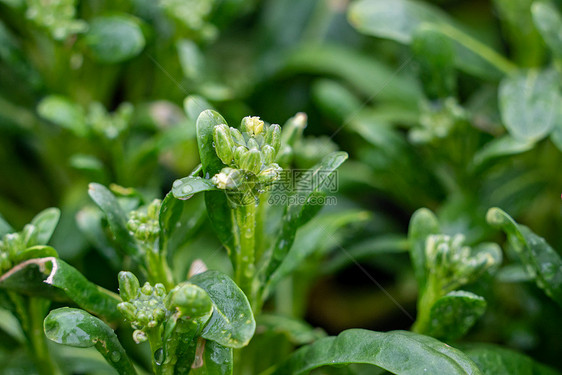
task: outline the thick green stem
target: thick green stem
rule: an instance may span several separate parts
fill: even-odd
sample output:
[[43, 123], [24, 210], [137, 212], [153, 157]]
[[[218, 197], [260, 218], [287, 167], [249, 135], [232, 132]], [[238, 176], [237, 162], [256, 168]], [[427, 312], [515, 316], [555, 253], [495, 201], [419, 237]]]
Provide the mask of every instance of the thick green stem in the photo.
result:
[[48, 304], [45, 300], [38, 298], [30, 297], [28, 303], [28, 319], [29, 324], [26, 328], [26, 334], [30, 342], [37, 369], [40, 374], [60, 374], [60, 371], [53, 361], [49, 353], [46, 339], [43, 328], [43, 322]]
[[149, 340], [151, 354], [152, 356], [151, 360], [152, 360], [153, 373], [157, 375], [162, 375], [162, 364], [163, 348], [161, 335], [160, 331], [160, 327], [156, 327], [147, 330], [148, 342]]
[[147, 269], [149, 281], [153, 284], [157, 283], [161, 283], [165, 286], [167, 291], [170, 291], [175, 285], [173, 280], [172, 273], [168, 265], [165, 253], [160, 253], [156, 250], [153, 250], [154, 246], [145, 248], [146, 256]]
[[253, 308], [260, 302], [257, 300], [258, 288], [259, 286], [255, 284], [254, 280], [255, 276], [255, 241], [256, 219], [256, 206], [254, 202], [248, 205], [240, 205], [235, 208], [235, 218], [237, 225], [238, 248], [236, 253], [235, 276], [235, 281], [247, 296]]
[[426, 287], [419, 298], [417, 306], [418, 308], [416, 320], [412, 328], [414, 332], [422, 334], [427, 334], [429, 328], [431, 308], [436, 301], [440, 297], [438, 292], [439, 288], [434, 285], [436, 284], [432, 282], [432, 278], [430, 277], [427, 282]]

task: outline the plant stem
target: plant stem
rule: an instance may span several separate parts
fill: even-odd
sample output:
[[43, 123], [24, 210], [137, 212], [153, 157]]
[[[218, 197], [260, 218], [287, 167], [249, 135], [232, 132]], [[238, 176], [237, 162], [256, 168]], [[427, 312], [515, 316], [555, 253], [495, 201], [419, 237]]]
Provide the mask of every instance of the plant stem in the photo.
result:
[[417, 333], [424, 334], [428, 332], [430, 321], [430, 315], [432, 306], [439, 297], [437, 291], [430, 277], [427, 282], [426, 287], [422, 293], [418, 301], [417, 308], [417, 316], [413, 326], [412, 325], [412, 330]]
[[256, 219], [256, 205], [253, 201], [250, 205], [240, 205], [235, 208], [235, 219], [237, 224], [238, 246], [236, 257], [235, 277], [235, 281], [247, 296], [253, 309], [260, 302], [257, 300], [258, 286], [254, 284], [255, 268], [255, 241]]
[[40, 374], [60, 374], [60, 371], [50, 357], [44, 332], [43, 327], [43, 322], [46, 311], [46, 306], [48, 306], [48, 302], [40, 298], [30, 297], [28, 301], [28, 310], [29, 324], [26, 328], [26, 334], [30, 342], [37, 369]]
[[171, 290], [175, 285], [170, 268], [169, 268], [166, 257], [166, 253], [160, 253], [156, 246], [146, 246], [145, 248], [147, 269], [149, 280], [152, 284], [161, 283], [165, 286], [167, 291]]
[[151, 358], [153, 370], [153, 373], [157, 375], [162, 375], [162, 362], [158, 363], [156, 359], [157, 356], [162, 356], [163, 353], [157, 353], [162, 350], [163, 350], [162, 345], [162, 341], [159, 327], [155, 327], [147, 330], [148, 342], [149, 340], [151, 354], [152, 358]]

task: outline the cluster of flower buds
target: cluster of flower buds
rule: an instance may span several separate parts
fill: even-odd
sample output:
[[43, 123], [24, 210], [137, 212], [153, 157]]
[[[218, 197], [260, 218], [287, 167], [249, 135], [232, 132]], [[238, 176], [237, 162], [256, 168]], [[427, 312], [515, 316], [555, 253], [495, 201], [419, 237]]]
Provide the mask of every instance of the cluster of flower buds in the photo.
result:
[[493, 244], [488, 244], [479, 250], [464, 245], [465, 238], [461, 233], [453, 236], [440, 234], [428, 236], [425, 249], [426, 261], [426, 266], [429, 272], [436, 276], [434, 279], [440, 284], [442, 292], [447, 293], [461, 286], [474, 281], [490, 268], [498, 265], [501, 260], [501, 251], [497, 245]]
[[13, 262], [17, 255], [29, 247], [29, 244], [33, 243], [34, 239], [37, 234], [37, 226], [28, 223], [20, 233], [11, 233], [4, 235], [0, 241], [0, 274], [2, 274], [14, 266]]
[[442, 101], [432, 102], [424, 102], [421, 104], [420, 127], [415, 128], [410, 131], [409, 136], [410, 140], [417, 143], [428, 143], [445, 138], [455, 130], [462, 123], [467, 121], [468, 116], [464, 108], [460, 106], [455, 98], [448, 98]]
[[147, 206], [131, 212], [129, 214], [129, 219], [127, 223], [127, 228], [130, 232], [138, 241], [150, 243], [155, 242], [158, 237], [160, 231], [159, 220], [159, 213], [161, 205], [161, 200], [155, 199]]
[[166, 297], [167, 293], [163, 284], [157, 283], [153, 286], [147, 282], [141, 287], [137, 278], [131, 272], [123, 271], [119, 273], [119, 290], [121, 298], [124, 302], [118, 303], [118, 309], [126, 320], [130, 322], [135, 331], [133, 333], [133, 338], [136, 343], [140, 343], [147, 340], [146, 330], [159, 326], [164, 320], [168, 314], [164, 301]]
[[215, 127], [213, 133], [214, 146], [217, 155], [226, 166], [223, 170], [212, 178], [212, 182], [220, 189], [231, 190], [238, 190], [251, 189], [257, 184], [264, 186], [270, 185], [279, 178], [282, 168], [274, 162], [281, 146], [281, 129], [279, 125], [275, 124], [267, 126], [257, 117], [245, 117], [242, 121], [240, 130], [222, 124]]

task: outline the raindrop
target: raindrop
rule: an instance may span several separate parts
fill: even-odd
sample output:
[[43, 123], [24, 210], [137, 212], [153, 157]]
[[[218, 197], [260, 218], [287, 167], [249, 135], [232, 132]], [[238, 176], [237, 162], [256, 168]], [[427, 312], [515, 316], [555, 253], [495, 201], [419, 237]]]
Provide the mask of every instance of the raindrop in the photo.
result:
[[164, 357], [164, 353], [162, 348], [158, 348], [154, 353], [154, 360], [157, 365], [161, 365], [163, 363]]
[[110, 356], [112, 361], [115, 362], [119, 362], [121, 358], [121, 354], [117, 351], [113, 351]]

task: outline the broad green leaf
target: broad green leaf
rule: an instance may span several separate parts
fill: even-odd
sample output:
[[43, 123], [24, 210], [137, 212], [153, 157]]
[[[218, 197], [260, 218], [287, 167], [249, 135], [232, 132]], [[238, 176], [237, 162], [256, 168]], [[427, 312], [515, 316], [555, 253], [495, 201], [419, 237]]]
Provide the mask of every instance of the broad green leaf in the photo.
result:
[[562, 30], [562, 16], [555, 6], [550, 1], [535, 1], [531, 7], [532, 14], [535, 25], [546, 43], [557, 57], [562, 58], [562, 33], [559, 31]]
[[481, 297], [472, 293], [464, 291], [453, 291], [442, 297], [435, 302], [431, 308], [428, 334], [439, 339], [454, 340], [465, 335], [478, 319], [484, 314], [486, 307], [486, 301]]
[[543, 238], [538, 236], [525, 226], [518, 224], [506, 213], [498, 208], [491, 208], [487, 214], [487, 220], [489, 224], [501, 229], [505, 232], [512, 247], [518, 254], [528, 273], [534, 278], [537, 285], [549, 296], [560, 305], [562, 306], [562, 259], [557, 253]]
[[105, 63], [119, 63], [137, 56], [143, 49], [145, 45], [145, 39], [138, 22], [134, 17], [126, 15], [113, 15], [94, 18], [90, 23], [90, 27], [84, 38], [85, 43], [88, 47], [93, 57], [100, 62]]
[[197, 375], [231, 375], [233, 372], [233, 348], [223, 346], [216, 342], [207, 340], [209, 341], [204, 341], [203, 354], [201, 358], [196, 358], [195, 362], [193, 363], [191, 372], [188, 374]]
[[184, 200], [191, 198], [195, 194], [206, 191], [218, 190], [213, 183], [209, 180], [204, 178], [188, 176], [177, 180], [173, 182], [172, 192], [175, 198]]
[[408, 231], [408, 239], [410, 243], [410, 254], [415, 274], [420, 290], [423, 289], [426, 282], [427, 274], [425, 255], [426, 238], [430, 235], [440, 233], [440, 227], [437, 218], [429, 209], [422, 208], [413, 213], [411, 218]]
[[356, 29], [364, 34], [391, 39], [404, 44], [411, 43], [416, 29], [422, 25], [435, 31], [448, 39], [453, 43], [455, 51], [455, 65], [460, 69], [469, 73], [486, 78], [495, 79], [506, 73], [513, 71], [516, 67], [489, 47], [457, 28], [449, 17], [437, 8], [425, 3], [411, 0], [394, 0], [390, 2], [383, 0], [358, 0], [350, 6], [348, 14], [349, 20]]
[[63, 96], [52, 95], [42, 99], [37, 108], [39, 115], [43, 118], [59, 126], [69, 130], [81, 137], [87, 135], [88, 131], [84, 111], [78, 104]]
[[194, 276], [189, 281], [199, 286], [206, 291], [213, 302], [214, 306], [214, 310], [209, 322], [203, 330], [202, 337], [206, 339], [215, 341], [224, 346], [234, 348], [240, 348], [248, 344], [254, 333], [256, 324], [247, 298], [237, 285], [226, 275], [217, 271], [208, 271]]
[[314, 328], [307, 323], [303, 321], [280, 315], [266, 314], [261, 314], [257, 319], [257, 330], [259, 333], [272, 332], [284, 335], [294, 345], [298, 346], [311, 343], [326, 336], [326, 334], [322, 329]]
[[417, 69], [426, 94], [429, 99], [444, 98], [456, 95], [456, 73], [454, 68], [455, 60], [455, 53], [452, 41], [432, 28], [422, 25], [415, 30], [412, 41], [411, 49], [418, 64]]
[[118, 321], [122, 318], [117, 309], [117, 304], [122, 301], [117, 295], [90, 282], [76, 269], [60, 259], [53, 257], [30, 259], [17, 265], [0, 277], [0, 289], [12, 291], [27, 295], [43, 297], [55, 300], [61, 300], [70, 299], [82, 308], [111, 321]]
[[344, 85], [334, 80], [324, 79], [320, 79], [313, 84], [312, 89], [313, 99], [317, 102], [319, 106], [328, 116], [343, 122], [350, 116], [357, 114], [362, 109], [363, 105], [359, 97]]
[[450, 22], [449, 18], [437, 8], [427, 4], [428, 3], [406, 0], [395, 0], [391, 2], [380, 0], [360, 0], [353, 3], [350, 7], [348, 12], [348, 16], [351, 23], [359, 32], [370, 35], [391, 39], [406, 44], [412, 41], [414, 32], [422, 23], [431, 23], [438, 24]]
[[58, 223], [60, 216], [60, 210], [57, 208], [49, 208], [44, 210], [35, 216], [32, 220], [30, 224], [35, 226], [36, 230], [33, 235], [33, 241], [27, 245], [29, 246], [42, 245], [46, 245], [50, 239]]
[[90, 183], [88, 193], [97, 206], [103, 211], [107, 219], [110, 229], [119, 248], [126, 254], [138, 259], [138, 250], [134, 239], [130, 234], [126, 227], [127, 219], [126, 215], [121, 208], [116, 198], [105, 186], [95, 183]]
[[100, 352], [109, 364], [117, 370], [119, 374], [137, 374], [133, 365], [112, 329], [99, 319], [82, 310], [65, 307], [51, 311], [44, 321], [44, 328], [46, 336], [51, 340], [57, 343], [81, 348], [94, 347]]
[[200, 96], [196, 95], [189, 95], [184, 101], [184, 110], [188, 118], [195, 123], [202, 112], [206, 110], [214, 110], [213, 106], [209, 103], [208, 103], [206, 99]]
[[38, 246], [33, 246], [28, 248], [16, 255], [15, 264], [22, 262], [26, 260], [37, 258], [52, 257], [59, 258], [57, 251], [53, 247], [41, 245], [36, 245]]
[[560, 92], [558, 73], [553, 70], [538, 71], [533, 69], [506, 77], [501, 83], [499, 89], [499, 104], [503, 123], [511, 135], [518, 140], [531, 142], [540, 140], [549, 134], [553, 129], [562, 99]]
[[225, 119], [217, 112], [212, 110], [206, 110], [201, 112], [197, 120], [196, 126], [197, 130], [197, 138], [200, 160], [202, 165], [205, 178], [209, 178], [220, 172], [224, 165], [216, 154], [213, 144], [213, 130], [216, 125], [227, 124]]
[[334, 366], [355, 363], [361, 363], [377, 366], [395, 374], [404, 375], [432, 374], [463, 375], [481, 375], [480, 371], [470, 359], [460, 351], [433, 338], [426, 336], [404, 331], [378, 332], [359, 329], [349, 329], [334, 337], [323, 338], [310, 345], [303, 347], [298, 350], [274, 372], [274, 375], [290, 374], [294, 375], [305, 374], [314, 369], [324, 366]]
[[14, 233], [15, 231], [8, 223], [3, 217], [0, 213], [0, 237], [10, 233]]
[[514, 283], [534, 281], [534, 277], [528, 274], [524, 266], [520, 264], [509, 264], [499, 269], [495, 277], [499, 281], [505, 283]]
[[215, 232], [220, 241], [226, 248], [230, 256], [235, 256], [234, 252], [236, 247], [235, 242], [234, 230], [237, 228], [226, 194], [224, 191], [209, 191], [205, 193], [205, 204], [209, 218], [213, 226]]
[[180, 220], [184, 207], [184, 203], [174, 197], [172, 192], [169, 192], [162, 202], [159, 214], [159, 221], [160, 233], [159, 244], [161, 251], [166, 251], [168, 242], [172, 234], [177, 227], [181, 225]]
[[476, 168], [487, 162], [502, 156], [509, 156], [519, 154], [531, 150], [535, 144], [535, 140], [525, 140], [514, 138], [508, 134], [497, 138], [495, 138], [483, 147], [474, 155], [473, 164]]
[[462, 348], [471, 360], [473, 360], [480, 369], [483, 375], [560, 375], [560, 372], [543, 365], [535, 361], [529, 357], [520, 353], [493, 345], [489, 344], [469, 344]]

